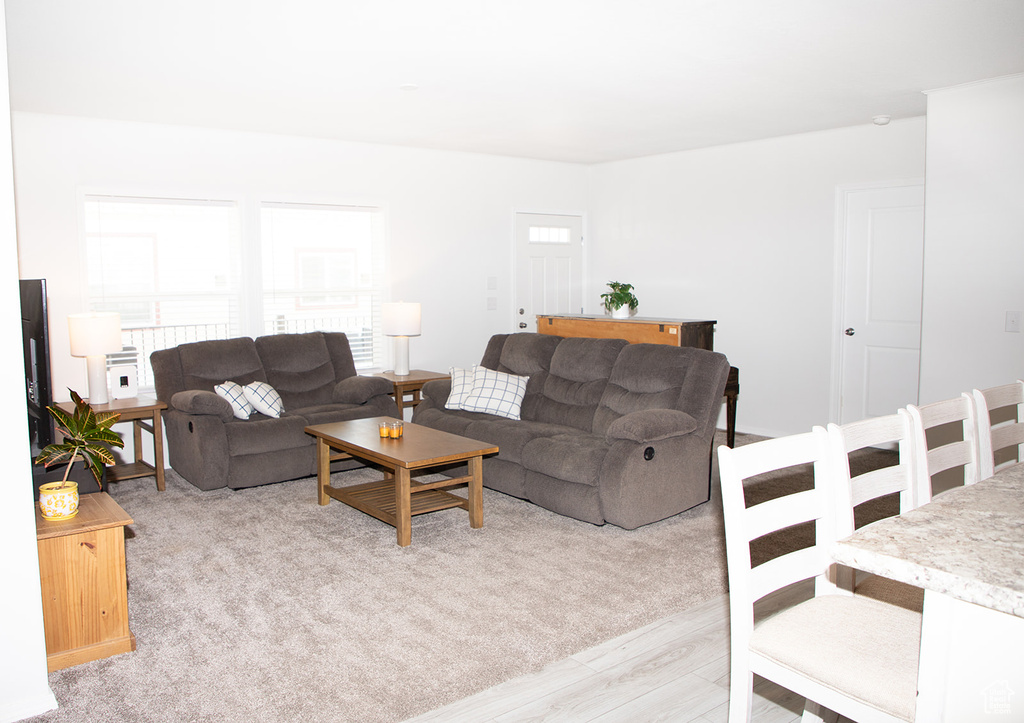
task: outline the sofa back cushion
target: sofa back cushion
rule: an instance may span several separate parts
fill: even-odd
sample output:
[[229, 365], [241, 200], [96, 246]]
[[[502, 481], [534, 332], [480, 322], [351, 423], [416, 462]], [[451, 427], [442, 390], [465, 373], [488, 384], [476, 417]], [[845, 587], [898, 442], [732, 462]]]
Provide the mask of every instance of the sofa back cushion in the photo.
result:
[[[339, 380], [324, 332], [312, 332], [303, 334], [283, 334], [263, 336], [256, 339], [255, 346], [263, 365], [268, 383], [280, 394], [285, 410], [289, 411], [311, 406], [328, 404], [332, 402], [334, 388]], [[347, 356], [351, 364], [351, 352]], [[347, 350], [347, 339], [344, 345]]]
[[550, 368], [541, 390], [531, 401], [530, 408], [523, 408], [523, 418], [554, 424], [574, 427], [590, 433], [593, 427], [595, 413], [603, 395], [617, 357], [628, 342], [617, 339], [565, 338], [558, 345], [551, 359]]
[[562, 338], [538, 333], [516, 333], [504, 335], [496, 335], [491, 338], [479, 366], [510, 374], [529, 377], [520, 412], [522, 419], [532, 419], [530, 411], [536, 403], [536, 399], [542, 392], [554, 352]]
[[[234, 339], [205, 341], [184, 344], [162, 353], [176, 354], [180, 367], [180, 389], [175, 389], [171, 393], [186, 390], [199, 390], [214, 391], [214, 386], [225, 381], [232, 381], [244, 386], [254, 381], [268, 381], [252, 338], [243, 337]], [[154, 364], [154, 374], [158, 373]]]
[[615, 363], [608, 383], [594, 417], [593, 433], [604, 435], [615, 420], [631, 412], [649, 409], [675, 409], [689, 414], [698, 423], [697, 432], [703, 438], [713, 433], [722, 401], [724, 386], [729, 370], [729, 363], [724, 355], [696, 348], [649, 344], [630, 344], [622, 349]]

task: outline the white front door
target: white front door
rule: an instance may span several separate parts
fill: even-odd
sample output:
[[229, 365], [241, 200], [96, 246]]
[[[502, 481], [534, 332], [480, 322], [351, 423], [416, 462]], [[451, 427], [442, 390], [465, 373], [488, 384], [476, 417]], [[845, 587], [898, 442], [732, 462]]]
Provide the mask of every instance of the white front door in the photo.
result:
[[536, 331], [536, 316], [542, 314], [582, 314], [582, 216], [515, 213], [516, 299], [515, 331]]
[[840, 392], [838, 418], [840, 424], [893, 413], [899, 408], [918, 401], [924, 233], [924, 190], [922, 182], [840, 190], [842, 270], [837, 334], [840, 348]]

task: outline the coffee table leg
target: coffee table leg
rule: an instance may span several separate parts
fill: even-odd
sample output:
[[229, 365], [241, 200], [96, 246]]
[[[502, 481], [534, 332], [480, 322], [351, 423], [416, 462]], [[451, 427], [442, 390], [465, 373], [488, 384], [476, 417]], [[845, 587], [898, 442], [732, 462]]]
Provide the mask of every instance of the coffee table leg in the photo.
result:
[[406, 468], [398, 467], [395, 471], [395, 499], [396, 505], [395, 518], [397, 534], [397, 545], [402, 546], [407, 546], [411, 544], [411, 514], [410, 471]]
[[317, 475], [318, 497], [318, 504], [322, 506], [328, 504], [330, 500], [324, 489], [330, 484], [330, 447], [323, 437], [317, 437], [317, 459], [318, 471]]
[[468, 502], [470, 522], [471, 528], [481, 528], [483, 524], [482, 473], [482, 457], [477, 456], [468, 459], [468, 467], [471, 478], [468, 487]]

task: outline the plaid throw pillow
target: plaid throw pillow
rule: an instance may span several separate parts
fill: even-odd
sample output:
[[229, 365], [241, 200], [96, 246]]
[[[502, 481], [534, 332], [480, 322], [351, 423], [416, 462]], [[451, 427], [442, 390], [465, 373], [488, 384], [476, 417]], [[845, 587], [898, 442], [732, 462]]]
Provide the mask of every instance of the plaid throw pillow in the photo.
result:
[[262, 382], [254, 382], [243, 387], [243, 392], [246, 399], [257, 411], [267, 416], [277, 418], [284, 412], [283, 404], [279, 394], [269, 384]]
[[253, 411], [253, 407], [249, 401], [244, 396], [243, 388], [238, 384], [232, 381], [227, 381], [214, 387], [215, 392], [220, 396], [224, 398], [230, 403], [234, 416], [239, 419], [247, 420]]
[[467, 411], [484, 412], [516, 420], [520, 419], [520, 410], [529, 377], [513, 375], [495, 371], [478, 366], [474, 373], [474, 381], [472, 390], [461, 407]]
[[477, 367], [475, 365], [469, 369], [450, 367], [449, 372], [451, 379], [451, 388], [449, 396], [445, 404], [445, 409], [463, 409], [463, 405], [473, 388], [474, 374]]

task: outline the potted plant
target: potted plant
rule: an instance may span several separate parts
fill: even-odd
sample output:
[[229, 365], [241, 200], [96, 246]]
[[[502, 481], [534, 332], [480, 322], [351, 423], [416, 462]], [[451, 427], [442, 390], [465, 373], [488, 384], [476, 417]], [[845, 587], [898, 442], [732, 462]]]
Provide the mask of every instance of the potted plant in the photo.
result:
[[78, 513], [78, 484], [67, 479], [73, 465], [79, 459], [87, 466], [101, 487], [104, 466], [116, 462], [108, 446], [123, 448], [123, 439], [110, 428], [120, 419], [120, 414], [115, 412], [104, 412], [98, 413], [73, 390], [68, 389], [76, 409], [70, 415], [58, 406], [48, 406], [48, 411], [55, 421], [58, 433], [63, 437], [63, 442], [51, 444], [44, 448], [36, 458], [34, 462], [47, 468], [66, 461], [67, 465], [62, 481], [40, 484], [40, 507], [44, 518], [53, 520], [68, 519]]
[[630, 284], [608, 281], [609, 292], [601, 294], [602, 303], [606, 311], [610, 313], [613, 318], [627, 318], [637, 309], [638, 301], [636, 297], [632, 292], [634, 287]]

